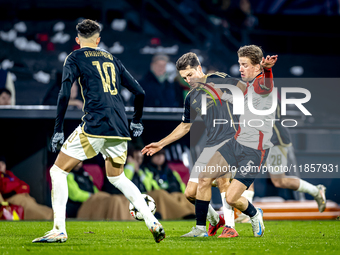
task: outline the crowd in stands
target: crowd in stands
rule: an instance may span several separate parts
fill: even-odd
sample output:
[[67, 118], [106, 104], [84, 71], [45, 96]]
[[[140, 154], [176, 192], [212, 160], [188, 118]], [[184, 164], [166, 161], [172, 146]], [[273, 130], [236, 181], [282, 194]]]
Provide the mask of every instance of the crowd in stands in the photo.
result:
[[49, 220], [53, 219], [53, 213], [52, 208], [47, 206], [38, 204], [34, 198], [29, 195], [30, 189], [29, 185], [24, 181], [15, 176], [11, 171], [7, 169], [6, 160], [3, 156], [0, 156], [0, 208], [1, 206], [0, 215], [0, 220], [4, 215], [4, 209], [10, 205], [14, 205], [22, 207], [24, 213], [21, 219], [28, 220]]
[[11, 73], [4, 69], [3, 70], [0, 66], [0, 105], [15, 105], [15, 88], [14, 83], [12, 78]]
[[144, 105], [148, 107], [182, 107], [183, 103], [183, 94], [181, 90], [181, 87], [169, 80], [169, 76], [166, 70], [166, 66], [169, 61], [169, 56], [162, 54], [155, 54], [151, 60], [150, 69], [139, 82], [145, 91], [146, 94], [145, 103]]

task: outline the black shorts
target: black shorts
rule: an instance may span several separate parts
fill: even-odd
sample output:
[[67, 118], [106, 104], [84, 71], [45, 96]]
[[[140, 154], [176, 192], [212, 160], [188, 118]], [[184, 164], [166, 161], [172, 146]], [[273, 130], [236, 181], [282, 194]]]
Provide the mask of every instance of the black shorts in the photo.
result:
[[232, 138], [220, 148], [218, 150], [223, 157], [229, 165], [230, 169], [237, 169], [236, 175], [235, 175], [234, 179], [236, 179], [245, 185], [249, 188], [249, 187], [254, 181], [257, 174], [259, 173], [267, 158], [268, 157], [269, 149], [265, 150], [259, 150], [255, 149], [242, 145], [235, 140], [235, 138]]

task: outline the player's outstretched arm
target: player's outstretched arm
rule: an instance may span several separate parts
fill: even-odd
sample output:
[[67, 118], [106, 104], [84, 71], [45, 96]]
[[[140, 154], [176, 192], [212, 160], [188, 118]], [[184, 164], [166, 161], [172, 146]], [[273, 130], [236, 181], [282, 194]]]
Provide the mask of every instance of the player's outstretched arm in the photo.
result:
[[145, 153], [148, 157], [153, 155], [169, 144], [181, 138], [190, 131], [191, 125], [193, 124], [189, 123], [186, 123], [182, 122], [174, 129], [172, 133], [158, 142], [152, 143], [144, 147], [141, 152], [144, 156]]
[[145, 146], [141, 151], [143, 155], [146, 154], [147, 156], [151, 156], [153, 155], [162, 149], [163, 147], [160, 142], [154, 142], [156, 143], [152, 143]]

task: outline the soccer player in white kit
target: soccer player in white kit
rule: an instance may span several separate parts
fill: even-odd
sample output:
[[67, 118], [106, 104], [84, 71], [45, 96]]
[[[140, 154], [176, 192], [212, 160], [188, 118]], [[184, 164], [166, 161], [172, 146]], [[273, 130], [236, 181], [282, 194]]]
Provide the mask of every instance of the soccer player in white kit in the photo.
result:
[[[272, 182], [276, 188], [288, 189], [309, 194], [314, 198], [317, 203], [319, 212], [323, 212], [326, 208], [326, 188], [323, 184], [314, 185], [296, 176], [287, 176], [284, 170], [287, 169], [288, 163], [288, 154], [289, 149], [294, 150], [288, 128], [283, 126], [281, 123], [282, 117], [280, 113], [280, 106], [279, 102], [276, 111], [275, 119], [278, 120], [273, 126], [273, 135], [271, 139], [273, 146], [270, 150], [266, 164]], [[251, 202], [252, 202], [254, 195], [254, 183], [249, 188], [243, 195]], [[241, 213], [235, 220], [235, 222], [249, 222], [249, 217]]]
[[[280, 113], [280, 107], [278, 103], [275, 119], [280, 120], [276, 122], [273, 126], [273, 134], [271, 141], [274, 146], [270, 150], [266, 164], [267, 164], [268, 170], [271, 180], [275, 187], [285, 189], [289, 189], [300, 192], [306, 193], [310, 195], [314, 198], [317, 203], [318, 208], [319, 212], [323, 212], [326, 208], [326, 188], [323, 184], [314, 185], [296, 176], [287, 176], [284, 170], [287, 169], [288, 163], [288, 152], [289, 148], [293, 150], [292, 145], [291, 139], [288, 128], [283, 126], [281, 123], [282, 117]], [[254, 184], [250, 186], [250, 187], [243, 196], [246, 196], [251, 203], [254, 195]], [[246, 215], [240, 214], [235, 220], [235, 222], [246, 222], [250, 219]]]

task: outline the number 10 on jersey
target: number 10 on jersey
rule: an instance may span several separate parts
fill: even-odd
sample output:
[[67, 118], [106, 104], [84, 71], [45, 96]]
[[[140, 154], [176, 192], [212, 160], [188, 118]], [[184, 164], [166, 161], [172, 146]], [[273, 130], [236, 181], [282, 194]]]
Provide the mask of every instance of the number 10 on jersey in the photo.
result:
[[[93, 60], [92, 65], [96, 66], [101, 77], [102, 82], [103, 86], [104, 92], [110, 92], [111, 95], [115, 95], [118, 93], [115, 84], [116, 81], [115, 76], [115, 67], [113, 63], [109, 62], [104, 62], [102, 65], [102, 69], [99, 61], [94, 61]], [[111, 68], [111, 79], [108, 70], [108, 68]], [[112, 91], [111, 86], [111, 80], [114, 89]], [[105, 76], [105, 78], [104, 78], [102, 70], [103, 69]]]

